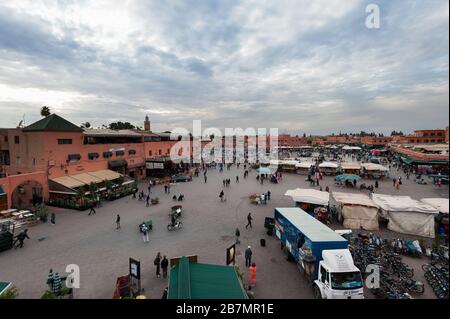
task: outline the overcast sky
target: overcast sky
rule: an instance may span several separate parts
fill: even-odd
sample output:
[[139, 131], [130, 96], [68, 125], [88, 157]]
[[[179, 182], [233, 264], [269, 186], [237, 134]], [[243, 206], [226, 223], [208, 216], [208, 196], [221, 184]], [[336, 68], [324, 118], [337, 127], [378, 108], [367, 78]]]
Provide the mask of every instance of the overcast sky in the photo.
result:
[[[179, 126], [191, 129], [193, 119], [202, 119], [204, 127], [275, 127], [295, 133], [320, 134], [343, 131], [377, 131], [387, 133], [394, 129], [410, 132], [415, 129], [442, 128], [448, 125], [449, 81], [449, 0], [410, 0], [362, 1], [355, 0], [263, 1], [189, 1], [112, 1], [108, 0], [14, 1], [0, 0], [0, 127], [15, 127], [24, 115], [27, 124], [39, 119], [39, 108], [48, 104], [54, 112], [77, 124], [88, 121], [97, 126], [119, 120], [141, 125], [146, 114], [150, 116], [153, 131], [170, 130]], [[381, 24], [379, 29], [366, 29], [366, 5], [372, 2], [380, 6]]]

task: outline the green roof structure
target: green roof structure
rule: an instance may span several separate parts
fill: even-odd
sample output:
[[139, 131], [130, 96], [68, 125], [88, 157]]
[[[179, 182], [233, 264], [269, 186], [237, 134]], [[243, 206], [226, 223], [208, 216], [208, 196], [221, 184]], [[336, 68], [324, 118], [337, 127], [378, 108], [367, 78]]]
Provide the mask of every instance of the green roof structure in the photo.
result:
[[248, 299], [247, 295], [235, 267], [229, 266], [196, 263], [190, 262], [187, 257], [182, 257], [177, 265], [171, 268], [169, 276], [168, 295], [168, 299]]
[[24, 132], [47, 131], [72, 132], [82, 132], [83, 130], [78, 126], [74, 124], [55, 114], [52, 114], [22, 129]]

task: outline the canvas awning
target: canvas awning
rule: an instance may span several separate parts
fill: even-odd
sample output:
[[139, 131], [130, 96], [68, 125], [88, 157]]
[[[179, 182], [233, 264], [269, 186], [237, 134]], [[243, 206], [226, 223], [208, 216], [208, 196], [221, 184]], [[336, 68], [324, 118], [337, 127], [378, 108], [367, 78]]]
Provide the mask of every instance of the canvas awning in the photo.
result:
[[345, 170], [359, 170], [361, 169], [361, 165], [357, 163], [353, 162], [342, 162], [340, 165], [341, 168]]
[[122, 175], [118, 173], [110, 170], [101, 170], [99, 171], [91, 172], [72, 175], [63, 176], [51, 179], [49, 180], [52, 182], [64, 186], [64, 187], [72, 190], [76, 188], [94, 183], [98, 184], [106, 180], [111, 180], [118, 179]]
[[338, 164], [330, 162], [324, 162], [320, 164], [319, 163], [319, 168], [329, 168], [336, 169], [338, 168]]
[[432, 238], [435, 238], [435, 223], [434, 216], [439, 213], [437, 209], [432, 206], [422, 202], [415, 200], [408, 196], [397, 196], [377, 194], [372, 194], [373, 201], [381, 208], [380, 215], [389, 220], [388, 225], [388, 229], [397, 232]]
[[296, 168], [306, 168], [308, 169], [315, 165], [315, 163], [311, 162], [301, 162], [295, 165]]
[[296, 188], [298, 189], [287, 190], [284, 196], [290, 196], [296, 202], [306, 203], [324, 206], [328, 206], [329, 202], [329, 194], [330, 193], [312, 189], [308, 189]]
[[51, 179], [50, 180], [54, 182], [62, 185], [65, 187], [72, 189], [85, 185], [85, 182], [83, 182], [71, 176], [63, 176]]
[[441, 213], [445, 214], [449, 214], [449, 199], [447, 198], [425, 198], [421, 199], [421, 203], [422, 202], [429, 205], [434, 207], [435, 208]]
[[365, 170], [372, 171], [389, 171], [389, 168], [386, 167], [382, 165], [374, 163], [362, 163], [361, 165]]
[[108, 163], [108, 165], [110, 168], [114, 168], [126, 166], [128, 165], [127, 161], [124, 159], [121, 159], [117, 160], [110, 160]]
[[178, 265], [174, 266], [170, 270], [168, 288], [168, 299], [249, 299], [244, 289], [241, 281], [235, 267], [221, 265], [205, 264], [190, 262], [187, 257], [182, 257]]
[[335, 206], [340, 217], [343, 221], [343, 227], [353, 229], [376, 230], [379, 230], [378, 215], [378, 206], [370, 198], [367, 194], [351, 193], [333, 192], [329, 204]]

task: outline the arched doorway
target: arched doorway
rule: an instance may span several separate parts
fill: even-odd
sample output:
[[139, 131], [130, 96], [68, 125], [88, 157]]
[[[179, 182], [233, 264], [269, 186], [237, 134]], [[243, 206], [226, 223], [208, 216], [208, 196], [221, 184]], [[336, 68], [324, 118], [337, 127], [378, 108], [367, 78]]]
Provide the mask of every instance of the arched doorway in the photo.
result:
[[19, 209], [27, 209], [32, 207], [38, 204], [43, 202], [43, 186], [39, 183], [35, 181], [31, 180], [25, 182], [21, 184], [15, 188], [12, 194], [12, 207]]

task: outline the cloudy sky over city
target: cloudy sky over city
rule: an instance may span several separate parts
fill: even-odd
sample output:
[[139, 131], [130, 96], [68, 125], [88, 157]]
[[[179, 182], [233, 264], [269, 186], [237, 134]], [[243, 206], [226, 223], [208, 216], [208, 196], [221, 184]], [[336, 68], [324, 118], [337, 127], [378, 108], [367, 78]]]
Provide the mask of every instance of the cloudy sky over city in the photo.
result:
[[[323, 134], [342, 131], [355, 132], [360, 130], [386, 132], [396, 129], [408, 132], [422, 128], [442, 128], [448, 125], [449, 81], [449, 2], [445, 0], [360, 1], [356, 0], [270, 1], [180, 1], [69, 1], [5, 1], [0, 2], [0, 127], [15, 127], [24, 115], [28, 124], [40, 118], [39, 110], [42, 105], [50, 106], [52, 111], [77, 124], [88, 121], [95, 126], [120, 120], [142, 125], [144, 116], [148, 113], [154, 130], [170, 130], [176, 127], [191, 127], [194, 119], [202, 119], [204, 127], [274, 127], [296, 133]], [[380, 5], [380, 29], [368, 29], [365, 25], [367, 5], [372, 2]]]

